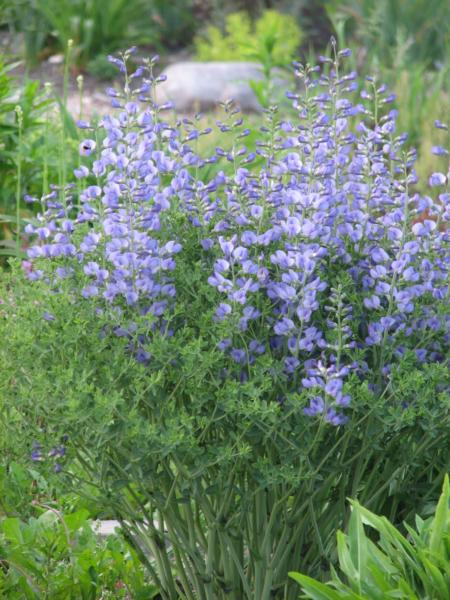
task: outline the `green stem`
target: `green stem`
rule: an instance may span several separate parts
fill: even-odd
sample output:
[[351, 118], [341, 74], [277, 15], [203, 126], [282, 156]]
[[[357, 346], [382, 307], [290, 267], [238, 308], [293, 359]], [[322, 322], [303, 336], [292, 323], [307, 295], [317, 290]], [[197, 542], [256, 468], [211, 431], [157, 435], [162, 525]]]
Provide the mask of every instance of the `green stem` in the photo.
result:
[[67, 134], [66, 129], [67, 107], [68, 88], [71, 51], [74, 42], [69, 38], [65, 55], [63, 82], [63, 102], [62, 100], [63, 107], [60, 111], [61, 127], [61, 141], [62, 145], [60, 155], [60, 184], [61, 188], [65, 188], [67, 181], [67, 167], [66, 154], [67, 150], [66, 145], [66, 140]]
[[[192, 558], [188, 543], [182, 536], [180, 539], [179, 530], [175, 526], [175, 520], [169, 517], [166, 521], [169, 537], [173, 544], [176, 563], [181, 578], [184, 581], [190, 582], [190, 589], [197, 590], [201, 590], [202, 584], [198, 574], [198, 570], [194, 560]], [[175, 544], [174, 540], [178, 540]], [[198, 595], [202, 592], [198, 591]]]
[[262, 490], [255, 494], [254, 510], [255, 518], [255, 533], [253, 546], [258, 555], [255, 564], [255, 597], [262, 598], [265, 577], [267, 566], [267, 556], [265, 556], [265, 551], [267, 547], [269, 536], [264, 536], [267, 529], [267, 504], [266, 491]]
[[[84, 88], [83, 83], [83, 76], [79, 75], [77, 78], [77, 83], [79, 94], [79, 112], [78, 117], [81, 122], [83, 115], [83, 92]], [[78, 197], [77, 201], [78, 209], [79, 211], [81, 206], [80, 198], [82, 191], [82, 183], [79, 178], [77, 181], [77, 187]], [[79, 169], [81, 166], [81, 156], [78, 151], [78, 158], [77, 165]], [[98, 143], [98, 138], [97, 141], [97, 153], [99, 148]]]
[[18, 128], [18, 141], [17, 164], [17, 172], [16, 195], [16, 244], [16, 253], [19, 254], [20, 250], [20, 201], [22, 193], [21, 187], [22, 177], [22, 141], [23, 119], [23, 112], [21, 106], [16, 106], [15, 110], [17, 118]]
[[[45, 117], [44, 140], [44, 149], [43, 170], [43, 174], [42, 195], [46, 195], [49, 191], [48, 176], [48, 157], [50, 152], [49, 135], [50, 111], [47, 107]], [[51, 95], [52, 85], [47, 82], [44, 86], [47, 100], [49, 100]]]
[[[192, 586], [187, 576], [186, 571], [185, 565], [183, 564], [180, 553], [177, 547], [174, 547], [174, 553], [175, 561], [177, 569], [177, 573], [180, 578], [183, 589], [187, 600], [195, 600], [194, 594], [192, 590]], [[170, 535], [170, 531], [168, 526], [169, 535]], [[190, 573], [193, 580], [192, 572]], [[187, 566], [189, 569], [189, 565], [186, 565]]]

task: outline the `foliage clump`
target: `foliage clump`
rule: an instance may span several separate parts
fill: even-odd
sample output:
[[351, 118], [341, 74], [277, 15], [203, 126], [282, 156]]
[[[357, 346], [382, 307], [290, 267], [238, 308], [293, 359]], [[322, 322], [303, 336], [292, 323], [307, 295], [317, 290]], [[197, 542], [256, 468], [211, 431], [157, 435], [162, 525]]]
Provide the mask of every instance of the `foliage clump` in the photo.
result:
[[102, 598], [149, 600], [158, 594], [155, 586], [147, 583], [141, 564], [134, 551], [129, 549], [121, 538], [113, 534], [106, 540], [100, 540], [98, 533], [90, 520], [88, 511], [81, 509], [65, 515], [53, 505], [35, 504], [35, 510], [39, 510], [39, 515], [24, 521], [16, 517], [0, 518], [0, 592], [5, 599], [13, 600], [51, 598], [55, 600], [64, 600], [68, 598], [84, 598], [94, 600]]
[[209, 25], [205, 35], [198, 36], [195, 41], [197, 59], [207, 61], [255, 61], [265, 64], [269, 61], [275, 66], [287, 67], [296, 55], [302, 38], [302, 33], [298, 25], [290, 15], [281, 13], [274, 10], [265, 10], [253, 25], [247, 13], [243, 12], [232, 13], [226, 17], [224, 34], [218, 27]]

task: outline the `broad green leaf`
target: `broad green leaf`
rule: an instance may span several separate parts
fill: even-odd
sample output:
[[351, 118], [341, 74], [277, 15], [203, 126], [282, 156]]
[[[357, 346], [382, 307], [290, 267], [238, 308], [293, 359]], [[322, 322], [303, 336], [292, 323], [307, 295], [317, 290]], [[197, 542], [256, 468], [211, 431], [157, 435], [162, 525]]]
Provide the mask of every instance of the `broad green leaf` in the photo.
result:
[[398, 566], [394, 565], [390, 557], [386, 554], [379, 548], [372, 541], [368, 540], [368, 544], [370, 560], [371, 568], [375, 564], [387, 575], [396, 575], [399, 571]]
[[[338, 600], [342, 599], [342, 596], [328, 586], [317, 581], [305, 575], [299, 574], [301, 573], [290, 572], [289, 576], [300, 584], [303, 590], [308, 593], [313, 600]], [[361, 597], [354, 595], [347, 597], [356, 600]]]
[[3, 520], [1, 524], [1, 530], [7, 539], [11, 542], [18, 545], [23, 544], [23, 537], [20, 520], [16, 517], [11, 517]]
[[17, 257], [22, 258], [26, 257], [26, 253], [22, 251], [11, 248], [12, 249], [0, 249], [0, 255], [5, 256], [13, 256]]
[[376, 596], [374, 592], [373, 598], [383, 600], [383, 594], [388, 592], [392, 590], [389, 575], [385, 571], [374, 564], [369, 562], [369, 568], [371, 580], [373, 581], [373, 586], [366, 579], [364, 582], [364, 591], [370, 585], [371, 588], [375, 586], [378, 593]]
[[427, 577], [423, 582], [424, 586], [428, 593], [429, 597], [434, 597], [439, 598], [439, 600], [450, 600], [450, 590], [443, 576], [438, 567], [433, 564], [429, 559], [423, 557], [422, 561], [425, 567], [425, 573]]
[[425, 521], [418, 515], [416, 515], [415, 518], [415, 523], [417, 531], [420, 535], [425, 523]]
[[350, 555], [353, 565], [355, 565], [359, 580], [359, 587], [358, 592], [361, 593], [361, 580], [364, 581], [367, 577], [366, 573], [367, 559], [367, 540], [357, 504], [352, 508], [348, 531], [348, 543]]
[[[0, 222], [7, 223], [14, 223], [14, 225], [17, 221], [17, 217], [13, 215], [9, 215], [0, 213]], [[19, 218], [19, 224], [23, 225], [28, 223], [30, 219], [25, 219]]]
[[[397, 554], [391, 558], [402, 558], [413, 567], [417, 567], [417, 563], [415, 560], [415, 552], [413, 547], [403, 535], [391, 524], [387, 518], [378, 516], [360, 505], [359, 509], [363, 523], [367, 524], [377, 530], [380, 535], [380, 543], [382, 546], [384, 541], [397, 550], [398, 554]], [[355, 504], [352, 500], [352, 505], [356, 505]]]
[[47, 510], [38, 517], [37, 522], [38, 526], [42, 529], [46, 529], [55, 525], [59, 523], [58, 515], [52, 510]]
[[340, 567], [342, 571], [346, 574], [349, 580], [351, 586], [355, 585], [359, 588], [359, 575], [357, 570], [351, 558], [349, 549], [347, 545], [347, 539], [344, 533], [338, 530], [337, 535], [337, 548], [339, 560]]
[[406, 523], [404, 523], [404, 526], [410, 538], [413, 542], [416, 547], [422, 547], [423, 541], [419, 533]]
[[397, 597], [399, 597], [405, 600], [422, 600], [424, 599], [418, 597], [417, 595], [408, 583], [403, 579], [402, 579], [398, 581], [398, 588], [402, 594]]
[[22, 64], [23, 64], [23, 61], [17, 61], [4, 65], [2, 65], [2, 70], [4, 73], [8, 73], [10, 71], [15, 69]]
[[450, 519], [450, 510], [449, 508], [450, 492], [449, 478], [447, 473], [444, 479], [443, 490], [438, 502], [433, 522], [431, 528], [431, 533], [429, 545], [430, 552], [434, 554], [438, 553], [442, 544], [442, 537], [446, 526]]
[[79, 529], [86, 524], [89, 517], [89, 511], [86, 509], [80, 509], [74, 513], [67, 515], [65, 515], [64, 520], [67, 526], [71, 533], [73, 533]]
[[[26, 575], [27, 580], [31, 580], [32, 576], [35, 576], [37, 580], [41, 575], [41, 564], [36, 560], [34, 556], [28, 556], [20, 549], [8, 549], [7, 553], [4, 559], [7, 563], [19, 573]], [[38, 555], [35, 557], [42, 561], [46, 558], [42, 555]]]

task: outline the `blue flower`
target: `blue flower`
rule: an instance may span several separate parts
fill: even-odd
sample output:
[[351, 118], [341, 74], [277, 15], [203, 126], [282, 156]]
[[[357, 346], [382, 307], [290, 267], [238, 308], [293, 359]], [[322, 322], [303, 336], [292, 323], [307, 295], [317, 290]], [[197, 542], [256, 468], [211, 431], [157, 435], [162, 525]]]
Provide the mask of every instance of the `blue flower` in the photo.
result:
[[89, 156], [94, 152], [96, 148], [96, 144], [94, 140], [90, 139], [85, 139], [80, 143], [79, 147], [79, 151], [82, 156]]
[[221, 303], [217, 309], [215, 315], [218, 320], [222, 320], [232, 312], [232, 309], [230, 305], [225, 303]]
[[441, 186], [445, 185], [445, 184], [447, 180], [446, 176], [442, 173], [436, 172], [431, 175], [429, 179], [429, 185], [432, 187]]
[[308, 407], [304, 408], [304, 413], [308, 416], [315, 416], [323, 414], [325, 407], [325, 403], [322, 397], [316, 396], [311, 399]]

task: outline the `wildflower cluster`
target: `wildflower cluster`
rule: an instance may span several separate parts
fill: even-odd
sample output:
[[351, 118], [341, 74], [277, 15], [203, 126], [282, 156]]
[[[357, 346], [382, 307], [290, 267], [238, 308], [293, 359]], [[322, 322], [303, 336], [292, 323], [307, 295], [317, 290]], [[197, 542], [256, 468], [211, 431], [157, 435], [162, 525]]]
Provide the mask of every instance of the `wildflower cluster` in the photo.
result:
[[[74, 174], [89, 183], [75, 202], [71, 190], [55, 190], [41, 200], [43, 209], [38, 222], [25, 230], [38, 240], [29, 250], [28, 278], [46, 280], [54, 291], [67, 288], [75, 299], [89, 301], [98, 312], [110, 317], [112, 333], [129, 338], [128, 348], [141, 363], [152, 366], [151, 343], [154, 335], [172, 336], [175, 327], [182, 328], [190, 306], [178, 306], [174, 272], [188, 237], [201, 267], [201, 283], [217, 290], [211, 325], [220, 335], [218, 346], [224, 356], [224, 375], [244, 384], [269, 355], [274, 397], [280, 402], [301, 395], [305, 416], [319, 416], [335, 426], [346, 422], [351, 401], [347, 383], [352, 376], [368, 382], [373, 392], [381, 394], [400, 359], [410, 353], [418, 363], [444, 361], [448, 347], [448, 236], [449, 206], [448, 174], [432, 173], [429, 184], [437, 190], [436, 199], [416, 193], [415, 152], [405, 149], [406, 135], [396, 133], [396, 110], [389, 108], [394, 99], [375, 79], [366, 78], [358, 105], [348, 99], [359, 86], [356, 73], [342, 74], [340, 68], [349, 50], [336, 51], [333, 58], [320, 57], [324, 67], [294, 65], [303, 92], [287, 94], [294, 101], [292, 119], [281, 119], [277, 107], [271, 107], [254, 153], [243, 144], [249, 132], [232, 103], [224, 104], [226, 119], [217, 124], [228, 140], [228, 148], [217, 147], [213, 156], [202, 157], [198, 151], [200, 138], [212, 132], [197, 119], [166, 123], [160, 114], [170, 106], [157, 106], [153, 92], [161, 78], [154, 75], [155, 60], [147, 61], [130, 75], [127, 69], [128, 52], [113, 61], [125, 76], [124, 92], [108, 91], [118, 115], [104, 117], [96, 127], [84, 122], [78, 124], [89, 136], [79, 147], [85, 162]], [[446, 155], [446, 148], [435, 147], [435, 154]]]

